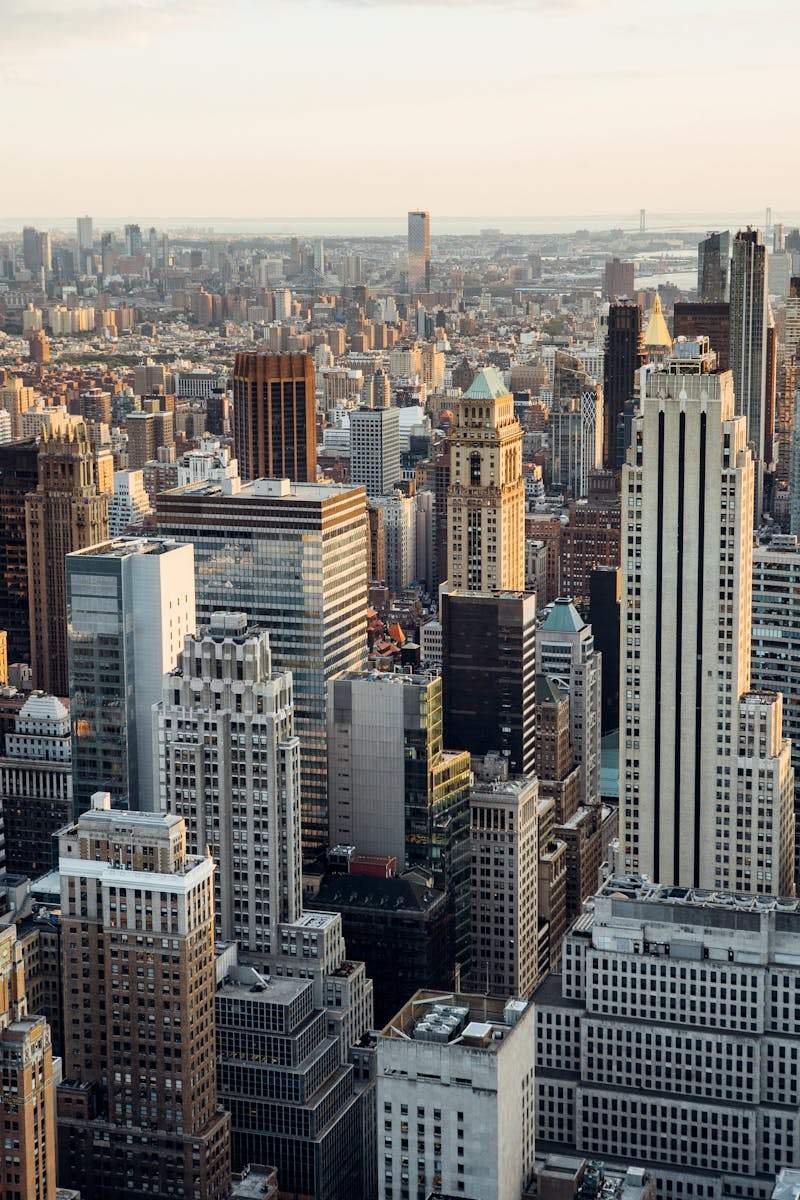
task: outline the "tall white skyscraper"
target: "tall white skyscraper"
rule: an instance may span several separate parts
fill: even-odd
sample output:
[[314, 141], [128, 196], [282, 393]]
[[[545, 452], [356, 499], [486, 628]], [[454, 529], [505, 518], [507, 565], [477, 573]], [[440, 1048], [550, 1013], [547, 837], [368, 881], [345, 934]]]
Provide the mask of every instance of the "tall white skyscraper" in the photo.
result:
[[155, 788], [161, 810], [184, 817], [189, 853], [211, 852], [216, 862], [215, 901], [218, 936], [256, 954], [276, 951], [275, 932], [279, 921], [296, 921], [301, 912], [300, 837], [300, 740], [293, 733], [294, 713], [291, 673], [273, 673], [267, 632], [248, 628], [246, 613], [214, 613], [210, 624], [193, 636], [187, 636], [178, 669], [164, 676], [162, 698], [153, 714], [155, 751]]
[[387, 407], [357, 409], [350, 415], [351, 484], [364, 486], [368, 497], [386, 495], [402, 478], [400, 451], [400, 409]]
[[426, 211], [409, 211], [408, 216], [408, 283], [409, 291], [412, 295], [430, 290], [430, 213]]
[[[754, 468], [743, 415], [736, 416], [732, 373], [713, 373], [714, 358], [703, 338], [691, 359], [688, 344], [659, 371], [651, 374], [622, 479], [622, 570], [620, 692], [620, 784], [625, 867], [666, 884], [746, 892], [793, 893], [793, 820], [788, 743], [782, 739], [779, 696], [750, 693], [752, 522]], [[764, 760], [773, 759], [770, 787], [758, 785], [768, 772]]]

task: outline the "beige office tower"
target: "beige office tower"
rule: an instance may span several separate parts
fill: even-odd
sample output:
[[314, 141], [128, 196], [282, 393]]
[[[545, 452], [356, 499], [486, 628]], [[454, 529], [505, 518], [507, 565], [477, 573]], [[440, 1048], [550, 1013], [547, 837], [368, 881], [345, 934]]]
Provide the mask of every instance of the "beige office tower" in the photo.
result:
[[520, 777], [475, 784], [470, 799], [472, 976], [475, 991], [498, 996], [521, 997], [529, 995], [538, 980], [538, 887], [537, 870], [538, 848], [538, 782], [536, 778]]
[[[790, 763], [782, 745], [780, 708], [765, 694], [754, 715], [750, 686], [752, 525], [754, 470], [743, 414], [737, 417], [731, 372], [716, 373], [706, 338], [694, 343], [678, 343], [676, 355], [647, 377], [642, 416], [637, 418], [622, 481], [622, 604], [620, 679], [620, 788], [625, 870], [645, 873], [659, 883], [738, 892], [793, 893], [793, 822]], [[773, 838], [771, 857], [759, 869], [758, 836]], [[756, 790], [755, 779], [771, 774], [773, 789]], [[750, 826], [754, 835], [746, 847], [743, 831]]]
[[42, 428], [38, 460], [38, 487], [25, 498], [31, 649], [31, 662], [35, 687], [58, 696], [69, 695], [67, 660], [67, 617], [65, 555], [108, 540], [109, 497], [98, 489], [96, 475], [96, 455], [83, 421], [68, 426], [62, 434], [51, 436]]
[[482, 368], [456, 407], [455, 421], [450, 434], [451, 472], [448, 496], [448, 581], [451, 589], [466, 592], [523, 591], [525, 582], [524, 543], [524, 486], [522, 478], [522, 430], [514, 414], [513, 398], [495, 368]]
[[58, 1089], [59, 1180], [92, 1200], [116, 1200], [120, 1197], [169, 1196], [221, 1200], [230, 1195], [229, 1116], [218, 1108], [216, 1078], [213, 859], [187, 855], [185, 823], [180, 816], [112, 811], [108, 792], [94, 794], [91, 809], [59, 834], [64, 1004], [64, 1081]]
[[156, 802], [161, 809], [185, 818], [189, 851], [198, 854], [209, 848], [216, 862], [215, 905], [218, 935], [224, 941], [236, 941], [247, 953], [277, 952], [276, 923], [296, 921], [301, 913], [300, 817], [300, 742], [293, 734], [294, 714], [292, 679], [290, 672], [273, 673], [268, 632], [249, 628], [245, 613], [215, 613], [196, 636], [187, 636], [177, 670], [164, 676], [162, 702], [153, 710]]
[[411, 295], [429, 290], [430, 284], [430, 213], [426, 211], [408, 211], [408, 287]]

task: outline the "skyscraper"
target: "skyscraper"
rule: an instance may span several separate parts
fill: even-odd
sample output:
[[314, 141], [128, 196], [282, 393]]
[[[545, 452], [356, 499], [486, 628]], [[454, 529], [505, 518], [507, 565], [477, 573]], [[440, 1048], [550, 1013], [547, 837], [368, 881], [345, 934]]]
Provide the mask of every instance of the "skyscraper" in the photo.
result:
[[[698, 292], [700, 301], [704, 303], [720, 304], [728, 302], [730, 289], [730, 264], [731, 244], [729, 231], [722, 232], [710, 232], [705, 240], [698, 243]], [[710, 332], [703, 330], [706, 335]]]
[[89, 1200], [117, 1200], [121, 1196], [196, 1196], [208, 1200], [222, 1200], [230, 1194], [230, 1118], [218, 1108], [216, 1075], [213, 859], [187, 855], [185, 825], [180, 816], [112, 811], [109, 794], [93, 795], [91, 808], [59, 834], [64, 982], [68, 1007], [65, 1016], [64, 1079], [58, 1092], [59, 1178]]
[[66, 600], [75, 815], [85, 811], [95, 790], [109, 790], [117, 806], [151, 811], [157, 807], [153, 786], [154, 754], [152, 708], [161, 698], [163, 674], [175, 667], [187, 633], [195, 628], [195, 601], [192, 547], [153, 538], [109, 541], [66, 556]]
[[634, 278], [635, 264], [631, 262], [624, 262], [616, 257], [605, 263], [604, 273], [603, 292], [604, 297], [610, 300], [624, 297], [633, 298], [635, 289]]
[[449, 893], [455, 918], [454, 959], [466, 970], [470, 960], [470, 881], [469, 820], [470, 756], [465, 750], [444, 749], [442, 717], [442, 680], [437, 676], [375, 673], [347, 674], [329, 684], [328, 720], [331, 839], [334, 844], [354, 845], [361, 853], [394, 855], [401, 870], [418, 868], [433, 876], [434, 886]]
[[430, 213], [426, 211], [408, 211], [408, 285], [411, 295], [430, 291]]
[[142, 238], [141, 229], [138, 224], [127, 224], [124, 231], [125, 237], [126, 251], [129, 256], [134, 256], [139, 255], [142, 251]]
[[401, 479], [399, 409], [390, 407], [360, 408], [352, 413], [350, 419], [351, 464], [350, 478], [353, 485], [364, 485], [368, 498], [387, 495]]
[[316, 478], [316, 418], [315, 373], [313, 359], [309, 354], [272, 355], [268, 354], [238, 353], [235, 359], [233, 378], [234, 422], [234, 445], [243, 482], [265, 477], [286, 478], [296, 482], [314, 482]]
[[25, 972], [21, 947], [14, 924], [0, 928], [0, 1070], [4, 1084], [0, 1101], [0, 1123], [4, 1133], [4, 1143], [0, 1151], [0, 1196], [5, 1200], [56, 1200], [56, 1137], [51, 1030], [44, 1016], [28, 1015]]
[[83, 216], [76, 219], [78, 262], [81, 270], [84, 270], [85, 256], [92, 253], [93, 246], [93, 221], [91, 216]]
[[108, 535], [108, 496], [99, 491], [96, 481], [96, 457], [85, 423], [69, 424], [63, 433], [52, 436], [42, 426], [38, 462], [38, 486], [26, 499], [26, 521], [29, 595], [36, 598], [30, 609], [31, 665], [36, 686], [55, 695], [66, 696], [70, 690], [67, 666], [65, 554], [105, 541]]
[[764, 461], [767, 434], [766, 413], [767, 379], [767, 345], [769, 308], [766, 251], [760, 230], [749, 229], [737, 233], [733, 243], [730, 292], [730, 365], [732, 374], [736, 411], [746, 417], [747, 442], [752, 445], [754, 457], [759, 463]]
[[259, 480], [241, 488], [237, 478], [205, 481], [160, 494], [157, 501], [158, 526], [163, 536], [194, 544], [198, 625], [208, 624], [212, 614], [219, 611], [247, 611], [251, 623], [269, 632], [274, 670], [292, 670], [295, 707], [295, 731], [300, 738], [304, 845], [308, 850], [327, 846], [327, 775], [325, 690], [328, 682], [344, 671], [366, 668], [367, 521], [364, 489], [331, 485], [291, 484], [286, 480]]
[[456, 406], [455, 421], [450, 432], [451, 467], [448, 494], [448, 581], [451, 589], [468, 592], [518, 591], [524, 589], [524, 486], [522, 478], [522, 429], [514, 414], [513, 398], [495, 368], [482, 368]]
[[160, 809], [185, 818], [188, 849], [195, 854], [208, 847], [217, 864], [214, 895], [218, 937], [239, 943], [242, 951], [261, 954], [275, 952], [273, 938], [278, 921], [295, 921], [301, 913], [300, 844], [300, 744], [293, 732], [292, 675], [273, 673], [267, 632], [248, 628], [245, 613], [218, 613], [196, 635], [187, 636], [177, 669], [164, 676], [161, 701], [154, 713], [156, 794]]
[[0, 538], [0, 627], [7, 632], [7, 650], [9, 663], [30, 661], [31, 649], [28, 560], [26, 528], [26, 496], [38, 486], [38, 446], [35, 440], [12, 442], [0, 445], [0, 516], [3, 532]]
[[604, 363], [603, 399], [604, 403], [603, 438], [603, 465], [614, 470], [623, 464], [626, 445], [624, 419], [626, 408], [632, 405], [635, 390], [636, 374], [645, 361], [641, 308], [634, 302], [610, 304]]
[[794, 894], [794, 822], [789, 745], [781, 736], [780, 696], [750, 692], [753, 459], [746, 445], [745, 418], [736, 415], [732, 375], [712, 373], [713, 356], [704, 343], [695, 358], [676, 358], [648, 377], [646, 395], [623, 476], [622, 613], [620, 680], [620, 821], [626, 870], [642, 871], [661, 883], [721, 890]]
[[586, 497], [589, 489], [589, 473], [602, 465], [603, 439], [603, 389], [584, 369], [581, 360], [558, 350], [555, 354], [553, 376], [553, 398], [549, 418], [551, 445], [551, 474], [554, 485], [563, 489], [573, 498]]

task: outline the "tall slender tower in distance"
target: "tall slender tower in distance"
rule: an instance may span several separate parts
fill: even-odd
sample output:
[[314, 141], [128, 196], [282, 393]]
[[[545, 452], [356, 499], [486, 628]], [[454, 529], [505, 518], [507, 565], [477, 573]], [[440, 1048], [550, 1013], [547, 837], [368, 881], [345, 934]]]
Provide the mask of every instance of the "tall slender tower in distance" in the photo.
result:
[[737, 412], [746, 416], [747, 441], [752, 445], [755, 458], [763, 463], [766, 437], [767, 349], [769, 314], [766, 250], [760, 230], [750, 228], [737, 233], [733, 243], [730, 292], [730, 361]]
[[730, 231], [723, 232], [709, 232], [708, 237], [698, 244], [698, 293], [700, 302], [722, 304], [729, 300], [730, 274]]
[[408, 211], [408, 288], [411, 295], [430, 291], [430, 213], [426, 211]]
[[276, 354], [238, 353], [235, 359], [233, 378], [234, 408], [234, 443], [242, 480], [246, 482], [264, 477], [287, 478], [295, 482], [314, 482], [316, 478], [316, 419], [315, 374], [313, 359], [309, 354]]

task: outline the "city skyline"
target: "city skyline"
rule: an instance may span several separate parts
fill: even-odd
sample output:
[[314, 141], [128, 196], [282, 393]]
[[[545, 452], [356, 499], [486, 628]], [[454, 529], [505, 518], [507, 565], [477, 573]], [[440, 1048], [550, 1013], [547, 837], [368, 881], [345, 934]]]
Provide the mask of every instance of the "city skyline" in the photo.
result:
[[[274, 161], [293, 163], [281, 186], [281, 209], [306, 218], [317, 212], [320, 180], [337, 179], [331, 215], [396, 209], [398, 166], [408, 207], [421, 203], [433, 212], [513, 214], [581, 209], [574, 199], [586, 192], [586, 166], [601, 153], [617, 166], [603, 178], [603, 207], [610, 212], [644, 206], [669, 211], [685, 203], [685, 176], [664, 174], [657, 165], [677, 152], [694, 189], [695, 206], [729, 208], [731, 180], [724, 170], [710, 170], [706, 142], [685, 137], [700, 114], [715, 127], [715, 162], [731, 159], [742, 142], [750, 143], [750, 166], [736, 205], [753, 210], [790, 203], [793, 182], [782, 152], [792, 133], [789, 44], [800, 29], [800, 13], [780, 1], [756, 10], [707, 1], [699, 7], [677, 0], [652, 43], [653, 21], [628, 0], [597, 8], [581, 2], [432, 4], [330, 0], [257, 4], [241, 0], [220, 11], [205, 0], [154, 0], [133, 6], [82, 0], [63, 10], [49, 0], [6, 0], [0, 60], [0, 93], [27, 117], [7, 130], [9, 158], [26, 160], [26, 171], [13, 181], [7, 204], [17, 212], [35, 212], [55, 175], [61, 192], [81, 199], [78, 208], [111, 211], [151, 206], [152, 175], [169, 170], [171, 202], [176, 211], [197, 209], [196, 170], [173, 171], [175, 152], [200, 170], [248, 154], [248, 177], [227, 197], [209, 196], [208, 207], [222, 214], [259, 211]], [[104, 172], [92, 174], [99, 130], [93, 106], [71, 112], [69, 139], [49, 142], [47, 157], [27, 154], [33, 139], [47, 139], [52, 119], [51, 97], [90, 73], [98, 91], [117, 97], [120, 79], [137, 80], [136, 104], [116, 102], [103, 145]], [[178, 48], [182, 60], [208, 63], [220, 85], [201, 122], [187, 121], [185, 77], [172, 69]], [[364, 137], [357, 182], [340, 171], [341, 137], [368, 116], [371, 127], [385, 129], [387, 137]], [[270, 61], [270, 96], [283, 95], [288, 117], [269, 123], [268, 154], [252, 157], [254, 133], [273, 109], [262, 86], [265, 51]], [[404, 153], [389, 134], [402, 122], [429, 132]], [[751, 102], [752, 88], [769, 86], [771, 121]], [[470, 172], [469, 187], [453, 161], [491, 161], [493, 170]], [[476, 66], [493, 84], [477, 88], [468, 84]], [[651, 135], [654, 108], [660, 116], [657, 153]], [[497, 182], [513, 174], [506, 201]], [[235, 61], [236, 87], [226, 85], [227, 71]], [[302, 58], [304, 87], [297, 88], [297, 58]], [[648, 146], [646, 156], [629, 154], [630, 145]], [[320, 137], [320, 117], [335, 123]], [[439, 48], [434, 60], [421, 50], [424, 45]]]

